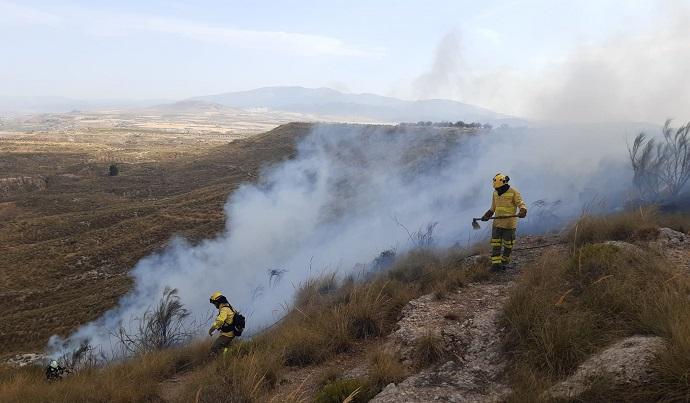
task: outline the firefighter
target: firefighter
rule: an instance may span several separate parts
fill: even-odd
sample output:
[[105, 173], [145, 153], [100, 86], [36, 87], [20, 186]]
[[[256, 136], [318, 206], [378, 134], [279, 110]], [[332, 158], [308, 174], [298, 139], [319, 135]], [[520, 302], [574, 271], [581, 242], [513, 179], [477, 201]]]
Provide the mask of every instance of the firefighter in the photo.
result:
[[226, 297], [221, 294], [221, 292], [217, 291], [210, 296], [210, 303], [214, 305], [218, 310], [218, 314], [214, 322], [208, 332], [209, 336], [213, 336], [213, 334], [217, 329], [220, 333], [220, 335], [213, 343], [209, 355], [213, 357], [218, 356], [221, 352], [225, 353], [235, 336], [233, 320], [236, 313], [229, 303]]
[[46, 369], [45, 375], [48, 381], [55, 381], [61, 379], [65, 372], [65, 368], [60, 366], [56, 360], [51, 360], [49, 365]]
[[482, 216], [482, 221], [487, 221], [495, 214], [496, 217], [508, 217], [506, 218], [494, 218], [491, 239], [491, 271], [497, 271], [502, 270], [508, 267], [515, 239], [517, 226], [517, 218], [524, 218], [527, 213], [526, 205], [517, 189], [508, 184], [510, 177], [501, 173], [497, 173], [493, 179], [493, 185], [494, 189], [491, 208]]

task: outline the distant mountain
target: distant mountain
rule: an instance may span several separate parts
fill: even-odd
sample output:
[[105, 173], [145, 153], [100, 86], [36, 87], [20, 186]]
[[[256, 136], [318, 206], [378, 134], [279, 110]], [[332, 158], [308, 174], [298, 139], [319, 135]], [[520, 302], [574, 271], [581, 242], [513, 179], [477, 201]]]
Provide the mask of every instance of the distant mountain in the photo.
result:
[[525, 125], [525, 120], [497, 113], [487, 109], [455, 101], [438, 99], [411, 101], [371, 94], [349, 94], [326, 88], [311, 89], [300, 87], [265, 87], [253, 90], [194, 97], [189, 100], [208, 102], [238, 108], [268, 108], [274, 110], [347, 118], [366, 118], [385, 122], [450, 121], [505, 123], [513, 125]]
[[39, 113], [65, 113], [73, 110], [90, 111], [101, 109], [124, 109], [133, 113], [146, 112], [194, 114], [199, 113], [233, 114], [248, 109], [305, 114], [313, 119], [390, 123], [426, 121], [460, 121], [499, 124], [504, 123], [515, 126], [526, 125], [526, 121], [479, 107], [455, 101], [438, 99], [411, 101], [372, 94], [349, 94], [326, 88], [311, 89], [300, 87], [266, 87], [252, 90], [194, 97], [175, 102], [156, 100], [124, 100], [110, 99], [90, 100], [74, 99], [63, 97], [26, 97], [0, 96], [0, 115], [34, 114]]

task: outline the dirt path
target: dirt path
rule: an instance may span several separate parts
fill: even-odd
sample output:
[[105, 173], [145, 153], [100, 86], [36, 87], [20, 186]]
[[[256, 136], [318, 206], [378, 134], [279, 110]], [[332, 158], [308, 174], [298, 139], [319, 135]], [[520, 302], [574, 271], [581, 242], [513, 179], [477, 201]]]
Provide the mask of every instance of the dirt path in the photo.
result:
[[410, 376], [398, 385], [389, 385], [371, 401], [376, 403], [445, 401], [456, 402], [494, 402], [503, 400], [511, 392], [503, 372], [508, 362], [501, 350], [500, 340], [503, 331], [498, 322], [500, 311], [507, 298], [521, 267], [533, 260], [547, 249], [564, 249], [565, 245], [550, 245], [559, 242], [556, 237], [523, 237], [516, 246], [514, 261], [515, 269], [498, 275], [490, 282], [471, 284], [440, 300], [428, 294], [410, 302], [403, 311], [398, 329], [389, 336], [388, 341], [391, 347], [397, 350], [404, 362], [411, 363], [411, 357], [416, 338], [430, 332], [440, 336], [447, 356], [437, 365]]
[[172, 377], [161, 382], [158, 393], [163, 402], [174, 402], [178, 400], [179, 396], [185, 385], [194, 375], [194, 370], [188, 371], [176, 374]]

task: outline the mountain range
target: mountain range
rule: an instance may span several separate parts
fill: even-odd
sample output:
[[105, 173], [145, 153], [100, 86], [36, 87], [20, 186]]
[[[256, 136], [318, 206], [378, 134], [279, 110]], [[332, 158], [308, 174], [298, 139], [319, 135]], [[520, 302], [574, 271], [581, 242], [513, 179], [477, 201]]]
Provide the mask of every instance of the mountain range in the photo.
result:
[[64, 113], [74, 110], [92, 111], [106, 109], [124, 109], [130, 112], [159, 110], [166, 113], [183, 110], [187, 113], [202, 112], [212, 110], [222, 113], [224, 109], [253, 109], [260, 108], [272, 111], [291, 112], [309, 115], [316, 119], [389, 123], [427, 121], [458, 121], [516, 125], [527, 124], [524, 120], [458, 101], [439, 99], [417, 100], [413, 101], [366, 93], [362, 94], [343, 93], [329, 88], [318, 88], [314, 89], [292, 86], [266, 87], [245, 91], [198, 96], [174, 102], [159, 100], [88, 100], [59, 97], [22, 97], [0, 96], [0, 114]]
[[436, 99], [409, 101], [396, 98], [372, 94], [353, 94], [340, 92], [329, 88], [312, 89], [300, 87], [266, 87], [252, 90], [194, 97], [189, 100], [208, 102], [236, 108], [266, 108], [277, 110], [343, 118], [344, 119], [365, 118], [382, 122], [450, 121], [481, 122], [516, 124], [525, 124], [524, 120], [492, 111], [488, 109], [450, 100]]

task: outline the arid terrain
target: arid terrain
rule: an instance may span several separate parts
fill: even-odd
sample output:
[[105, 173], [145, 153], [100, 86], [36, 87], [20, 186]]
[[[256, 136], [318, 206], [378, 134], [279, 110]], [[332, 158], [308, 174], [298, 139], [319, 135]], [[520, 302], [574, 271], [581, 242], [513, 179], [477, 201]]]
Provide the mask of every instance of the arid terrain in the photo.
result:
[[[33, 131], [0, 131], [0, 240], [3, 252], [0, 261], [0, 309], [3, 319], [0, 328], [0, 341], [3, 357], [24, 351], [41, 351], [51, 333], [66, 334], [87, 321], [95, 319], [114, 304], [130, 285], [127, 272], [140, 258], [162, 247], [175, 233], [195, 241], [208, 237], [222, 229], [225, 219], [222, 208], [230, 192], [243, 182], [254, 180], [261, 167], [289, 157], [294, 151], [295, 138], [307, 132], [307, 124], [290, 124], [264, 134], [256, 134], [256, 127], [249, 133], [238, 135], [209, 132], [183, 133], [155, 128], [83, 128], [65, 121], [66, 117], [50, 129], [44, 122]], [[117, 176], [109, 176], [109, 166], [115, 163], [119, 172]]]
[[75, 134], [112, 132], [117, 135], [126, 132], [146, 133], [154, 137], [166, 134], [171, 135], [184, 135], [185, 140], [192, 142], [225, 142], [268, 131], [282, 124], [298, 121], [308, 122], [319, 121], [337, 121], [325, 115], [270, 110], [266, 108], [235, 108], [202, 101], [187, 100], [143, 108], [121, 109], [107, 109], [84, 111], [76, 110], [66, 113], [52, 113], [0, 116], [0, 130], [30, 132], [70, 133]]
[[[41, 352], [51, 334], [67, 335], [111, 308], [132, 286], [128, 273], [141, 258], [163, 248], [175, 234], [196, 242], [222, 232], [227, 219], [223, 207], [230, 193], [241, 184], [257, 181], [263, 168], [295, 156], [297, 141], [312, 131], [314, 123], [289, 123], [263, 133], [222, 140], [212, 132], [180, 133], [157, 129], [119, 128], [7, 130], [0, 134], [0, 240], [3, 246], [0, 287], [0, 342], [3, 346], [0, 379], [3, 401], [114, 401], [216, 401], [219, 391], [233, 389], [238, 395], [227, 401], [363, 402], [434, 401], [608, 401], [687, 400], [688, 347], [688, 264], [690, 257], [688, 214], [659, 212], [653, 205], [609, 215], [586, 214], [554, 233], [518, 238], [512, 268], [499, 274], [488, 271], [487, 244], [438, 248], [424, 242], [403, 253], [381, 254], [387, 265], [362, 270], [361, 278], [340, 279], [325, 272], [296, 285], [294, 303], [282, 319], [252, 337], [239, 339], [223, 359], [207, 360], [208, 337], [183, 346], [151, 351], [101, 367], [84, 367], [58, 384], [42, 383], [30, 389], [43, 375], [41, 366], [17, 367], [17, 354]], [[485, 133], [463, 128], [357, 125], [357, 129], [366, 136], [404, 134], [418, 138], [414, 149], [396, 156], [410, 172], [441, 163], [464, 136]], [[352, 158], [345, 148], [337, 147], [339, 158]], [[347, 130], [356, 126], [336, 125]]]

